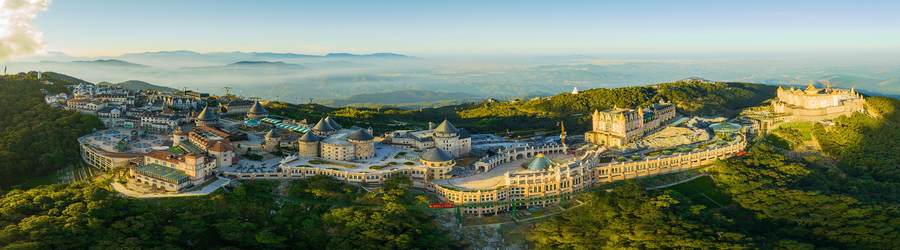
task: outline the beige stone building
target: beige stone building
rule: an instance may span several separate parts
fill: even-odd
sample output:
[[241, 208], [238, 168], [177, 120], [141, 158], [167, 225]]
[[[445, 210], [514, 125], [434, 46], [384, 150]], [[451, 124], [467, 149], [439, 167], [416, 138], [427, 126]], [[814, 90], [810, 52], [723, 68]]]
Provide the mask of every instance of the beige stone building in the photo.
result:
[[420, 156], [419, 160], [423, 165], [427, 167], [427, 171], [429, 179], [448, 179], [454, 177], [451, 173], [456, 162], [455, 157], [440, 148], [432, 148], [427, 150]]
[[319, 157], [332, 160], [349, 161], [357, 159], [368, 159], [375, 156], [374, 138], [367, 130], [359, 129], [343, 129], [330, 116], [322, 119], [307, 133], [298, 139], [298, 157], [310, 158]]
[[149, 153], [143, 157], [140, 166], [130, 169], [130, 173], [133, 179], [137, 182], [168, 191], [180, 191], [193, 186], [201, 184], [214, 175], [212, 170], [215, 166], [215, 162], [212, 159], [201, 154], [187, 154], [166, 150], [157, 150]]
[[849, 116], [856, 112], [864, 112], [865, 102], [864, 98], [858, 93], [853, 90], [825, 88], [823, 89], [817, 89], [811, 84], [804, 90], [793, 88], [787, 89], [779, 87], [777, 91], [777, 99], [772, 101], [772, 105], [775, 113], [782, 113], [788, 115], [787, 119], [795, 121], [813, 121], [833, 119], [842, 116]]
[[592, 130], [585, 133], [585, 140], [590, 143], [614, 147], [621, 147], [641, 139], [645, 133], [650, 131], [675, 118], [675, 106], [661, 100], [659, 104], [654, 105], [636, 110], [615, 107], [612, 109], [601, 111], [595, 110], [592, 116]]
[[424, 150], [432, 148], [439, 148], [448, 153], [456, 157], [467, 157], [471, 149], [471, 135], [464, 129], [454, 127], [449, 121], [445, 120], [435, 128], [423, 131], [410, 131], [412, 130], [390, 132], [386, 134], [386, 138], [383, 143], [394, 146], [413, 149]]

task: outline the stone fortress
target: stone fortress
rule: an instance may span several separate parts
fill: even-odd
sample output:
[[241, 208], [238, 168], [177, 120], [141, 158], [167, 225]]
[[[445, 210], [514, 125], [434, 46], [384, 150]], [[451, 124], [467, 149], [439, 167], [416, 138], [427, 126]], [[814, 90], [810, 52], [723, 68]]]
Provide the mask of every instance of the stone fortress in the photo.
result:
[[775, 113], [781, 113], [787, 115], [781, 119], [793, 121], [811, 121], [828, 120], [836, 118], [840, 116], [849, 116], [856, 112], [864, 112], [865, 105], [865, 101], [861, 94], [852, 89], [848, 90], [844, 89], [835, 89], [828, 87], [821, 89], [816, 88], [811, 84], [804, 90], [792, 88], [786, 89], [780, 86], [777, 91], [777, 99], [772, 101], [772, 106]]
[[428, 130], [420, 131], [402, 130], [386, 133], [383, 143], [399, 147], [422, 150], [433, 148], [439, 148], [447, 152], [456, 157], [467, 157], [471, 149], [471, 135], [463, 128], [457, 128], [451, 124], [448, 120], [445, 120], [435, 128], [429, 128]]
[[615, 107], [611, 109], [602, 111], [595, 110], [592, 116], [591, 130], [585, 134], [585, 141], [595, 144], [613, 147], [621, 147], [641, 139], [647, 133], [665, 123], [670, 121], [675, 118], [675, 106], [665, 102], [661, 99], [659, 104], [654, 104], [648, 107], [642, 108], [635, 110]]
[[319, 157], [327, 159], [343, 161], [349, 161], [359, 159], [368, 159], [375, 156], [374, 136], [371, 135], [371, 130], [355, 129], [344, 129], [330, 117], [323, 118], [308, 132], [298, 139], [298, 150], [299, 156], [307, 158], [314, 158]]

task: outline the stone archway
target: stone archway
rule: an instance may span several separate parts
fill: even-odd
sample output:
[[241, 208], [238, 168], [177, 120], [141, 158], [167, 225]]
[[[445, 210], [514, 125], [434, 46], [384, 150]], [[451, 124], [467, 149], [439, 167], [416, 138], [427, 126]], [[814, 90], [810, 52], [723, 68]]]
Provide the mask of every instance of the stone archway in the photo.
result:
[[524, 158], [523, 154], [519, 153], [521, 154], [517, 154], [515, 158], [515, 160], [520, 160]]

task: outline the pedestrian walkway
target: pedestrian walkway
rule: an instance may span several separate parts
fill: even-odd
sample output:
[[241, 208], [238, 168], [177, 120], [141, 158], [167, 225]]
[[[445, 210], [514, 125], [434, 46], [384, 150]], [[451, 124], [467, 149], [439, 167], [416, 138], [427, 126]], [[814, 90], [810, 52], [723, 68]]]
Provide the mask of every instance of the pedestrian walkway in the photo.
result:
[[169, 194], [152, 193], [148, 194], [136, 192], [128, 189], [119, 183], [115, 182], [112, 183], [112, 187], [117, 191], [122, 194], [130, 197], [139, 198], [150, 198], [173, 197], [196, 196], [209, 194], [218, 189], [228, 184], [232, 180], [225, 178], [215, 177], [219, 179], [209, 184], [199, 190], [195, 191], [179, 193]]

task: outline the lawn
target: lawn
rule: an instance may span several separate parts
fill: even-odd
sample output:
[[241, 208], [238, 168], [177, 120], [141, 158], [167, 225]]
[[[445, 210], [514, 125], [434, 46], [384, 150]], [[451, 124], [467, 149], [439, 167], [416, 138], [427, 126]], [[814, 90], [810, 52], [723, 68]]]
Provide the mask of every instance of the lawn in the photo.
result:
[[791, 143], [788, 141], [774, 134], [770, 134], [765, 138], [765, 142], [779, 148], [790, 150], [792, 149]]
[[[709, 208], [720, 208], [716, 203], [726, 206], [732, 203], [725, 195], [718, 192], [716, 189], [715, 183], [711, 177], [707, 176], [704, 176], [699, 178], [683, 183], [666, 188], [677, 192], [690, 198], [694, 204], [703, 205]], [[701, 192], [706, 195], [706, 197], [700, 194]]]
[[170, 147], [172, 148], [168, 148], [168, 150], [178, 152], [184, 154], [185, 152], [179, 147]]
[[797, 123], [785, 124], [779, 127], [779, 128], [783, 128], [785, 129], [798, 131], [800, 132], [800, 136], [802, 141], [812, 141], [811, 132], [813, 123], [809, 122], [805, 122], [803, 123]]

